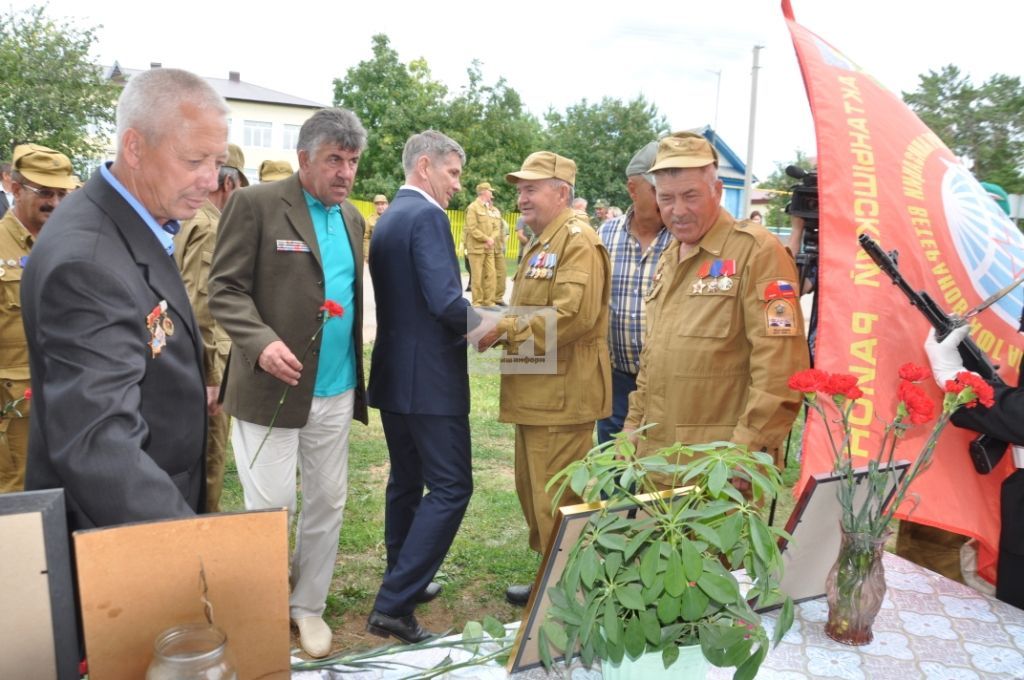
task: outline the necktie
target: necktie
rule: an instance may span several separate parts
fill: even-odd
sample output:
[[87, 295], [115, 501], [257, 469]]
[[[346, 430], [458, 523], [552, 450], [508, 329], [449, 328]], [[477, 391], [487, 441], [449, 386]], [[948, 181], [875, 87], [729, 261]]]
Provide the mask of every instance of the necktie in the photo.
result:
[[180, 230], [180, 223], [176, 220], [171, 220], [162, 225], [163, 230], [173, 236], [177, 234]]

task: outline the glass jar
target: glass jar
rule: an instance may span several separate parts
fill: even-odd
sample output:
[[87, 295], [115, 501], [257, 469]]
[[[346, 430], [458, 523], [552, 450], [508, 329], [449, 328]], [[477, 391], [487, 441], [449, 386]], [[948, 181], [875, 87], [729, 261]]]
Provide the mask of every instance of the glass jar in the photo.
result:
[[237, 675], [228, 655], [226, 634], [218, 627], [201, 623], [193, 623], [176, 626], [166, 630], [157, 637], [154, 646], [154, 655], [148, 667], [146, 680], [237, 680]]

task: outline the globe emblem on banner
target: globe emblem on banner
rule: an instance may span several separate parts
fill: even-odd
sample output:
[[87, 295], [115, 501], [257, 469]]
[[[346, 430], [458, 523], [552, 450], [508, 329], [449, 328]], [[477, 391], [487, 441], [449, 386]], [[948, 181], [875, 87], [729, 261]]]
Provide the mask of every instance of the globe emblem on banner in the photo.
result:
[[[969, 274], [973, 287], [981, 301], [1002, 289], [1017, 277], [1024, 268], [1024, 236], [963, 165], [942, 159], [947, 168], [942, 180], [942, 200], [947, 222], [958, 256]], [[1024, 290], [1020, 286], [990, 308], [1004, 321], [1014, 329], [1018, 329], [1024, 297]]]

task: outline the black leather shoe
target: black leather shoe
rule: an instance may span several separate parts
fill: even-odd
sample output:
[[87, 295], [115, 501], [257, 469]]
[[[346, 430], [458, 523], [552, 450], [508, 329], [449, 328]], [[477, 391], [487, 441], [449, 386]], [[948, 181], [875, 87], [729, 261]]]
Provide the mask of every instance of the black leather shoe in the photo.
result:
[[366, 628], [368, 632], [383, 637], [393, 636], [408, 644], [415, 644], [436, 636], [434, 634], [422, 628], [413, 614], [401, 617], [392, 617], [373, 609], [368, 618]]
[[426, 603], [435, 599], [443, 590], [443, 586], [436, 582], [430, 582], [416, 598], [417, 603]]
[[530, 585], [512, 585], [507, 588], [505, 596], [507, 601], [513, 605], [522, 607], [527, 605], [532, 589], [532, 584]]

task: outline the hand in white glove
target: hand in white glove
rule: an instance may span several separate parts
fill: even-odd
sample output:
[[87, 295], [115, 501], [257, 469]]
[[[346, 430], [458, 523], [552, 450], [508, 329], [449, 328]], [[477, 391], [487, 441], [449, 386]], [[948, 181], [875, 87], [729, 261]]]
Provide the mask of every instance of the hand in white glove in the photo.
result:
[[944, 386], [947, 381], [955, 378], [958, 373], [965, 370], [962, 359], [958, 351], [958, 347], [961, 342], [968, 334], [971, 329], [967, 324], [954, 329], [942, 342], [937, 342], [934, 328], [929, 331], [924, 347], [930, 363], [934, 379], [940, 388]]

